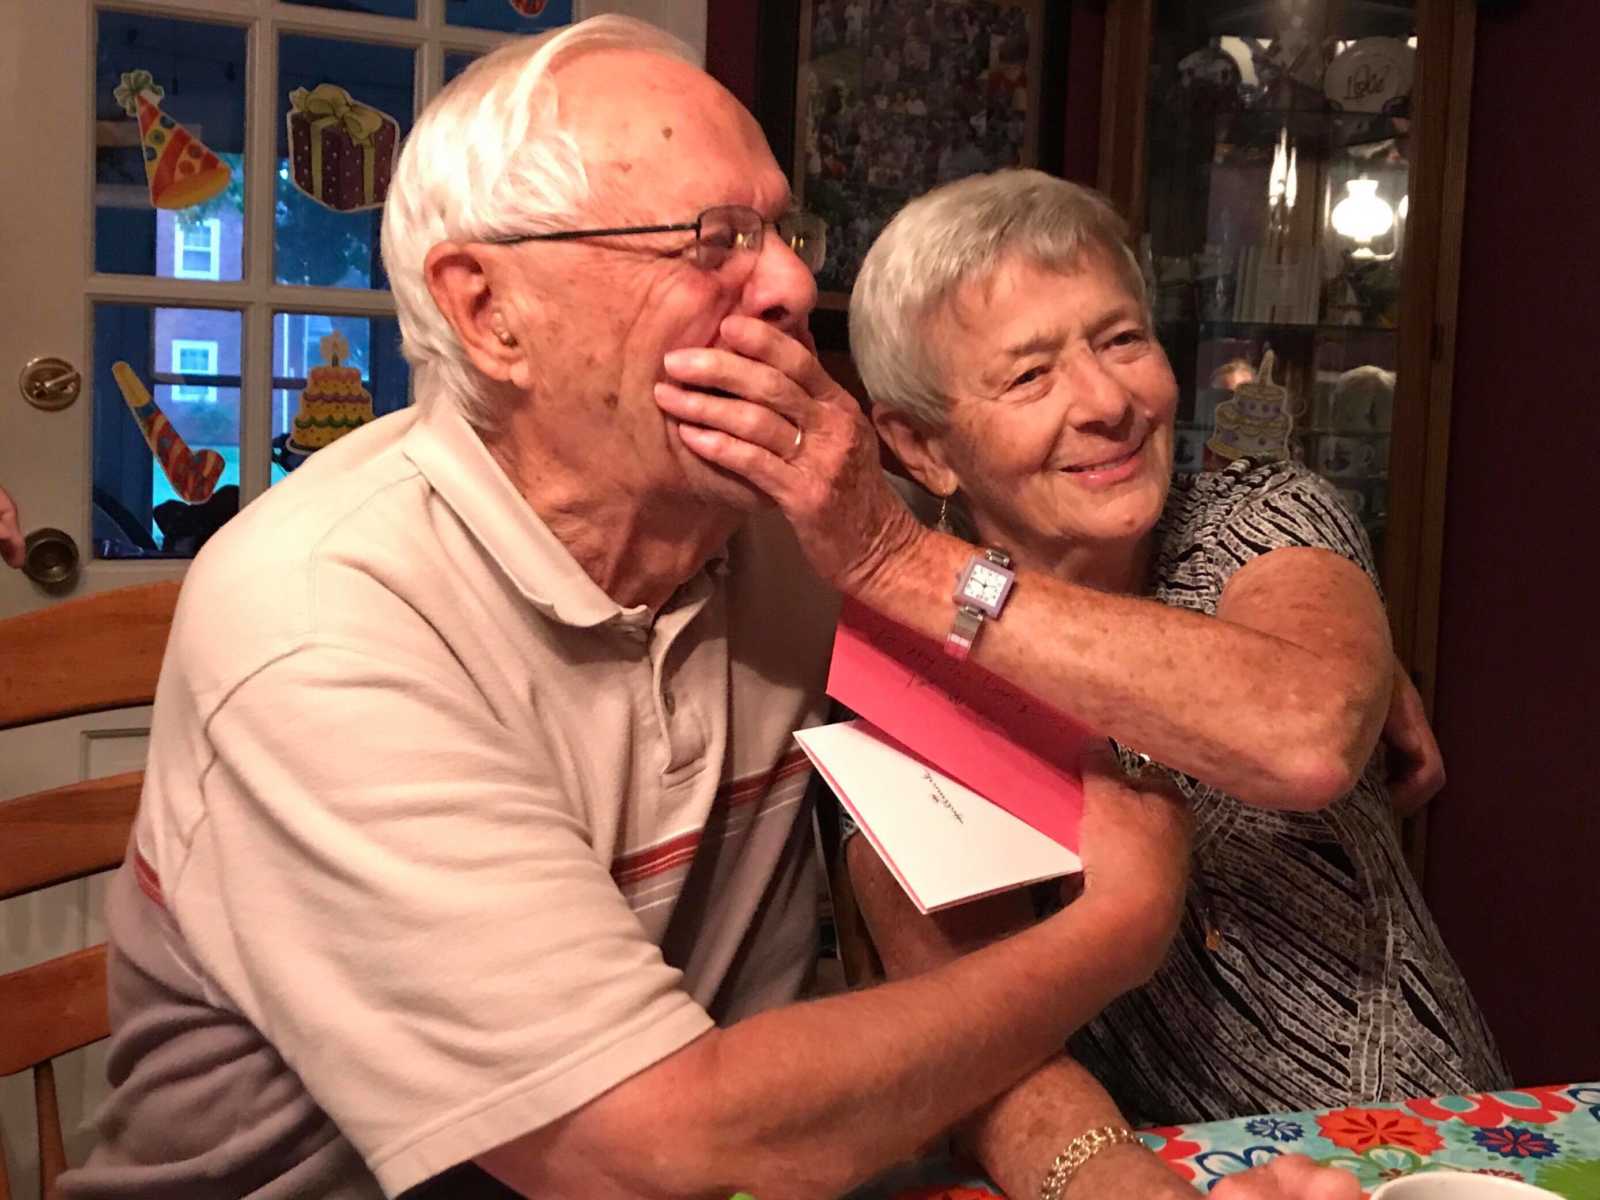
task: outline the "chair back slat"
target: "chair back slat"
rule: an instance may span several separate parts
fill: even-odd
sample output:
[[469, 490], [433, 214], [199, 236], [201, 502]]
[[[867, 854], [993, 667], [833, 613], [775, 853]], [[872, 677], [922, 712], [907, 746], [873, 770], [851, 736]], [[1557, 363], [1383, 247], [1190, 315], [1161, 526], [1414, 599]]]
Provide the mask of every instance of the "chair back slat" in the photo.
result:
[[[71, 600], [34, 613], [0, 619], [0, 731], [75, 716], [152, 703], [180, 587], [177, 581], [127, 588]], [[52, 1060], [108, 1036], [107, 949], [99, 944], [0, 976], [0, 1078], [33, 1069], [42, 1197], [53, 1197], [66, 1164]], [[144, 772], [135, 771], [12, 798], [0, 797], [0, 901], [116, 867], [124, 857], [139, 800]], [[11, 1192], [0, 1153], [0, 1200], [10, 1200]]]
[[105, 1037], [109, 1032], [106, 984], [106, 947], [99, 944], [0, 976], [0, 1077], [11, 1075]]
[[116, 867], [122, 861], [142, 784], [142, 770], [69, 785], [0, 802], [0, 900]]
[[68, 1169], [53, 1064], [48, 1058], [36, 1066], [33, 1072], [37, 1126], [37, 1142], [40, 1170], [40, 1191], [45, 1200], [58, 1200], [57, 1180]]
[[64, 717], [146, 704], [151, 702], [180, 586], [174, 581], [121, 589], [80, 598], [0, 622], [0, 730]]

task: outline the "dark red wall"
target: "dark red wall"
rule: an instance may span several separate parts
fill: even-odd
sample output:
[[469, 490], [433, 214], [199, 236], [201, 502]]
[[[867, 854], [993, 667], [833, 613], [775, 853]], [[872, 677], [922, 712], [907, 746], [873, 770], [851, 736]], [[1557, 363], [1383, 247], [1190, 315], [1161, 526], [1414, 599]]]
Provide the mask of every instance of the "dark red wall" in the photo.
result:
[[706, 59], [707, 70], [747, 106], [753, 109], [756, 103], [757, 73], [758, 4], [745, 0], [708, 0]]
[[1600, 44], [1600, 4], [1592, 0], [1525, 1], [1503, 15], [1479, 17], [1473, 97], [1444, 555], [1436, 723], [1451, 781], [1429, 817], [1427, 891], [1442, 928], [1474, 987], [1520, 1083], [1600, 1078], [1600, 796], [1593, 717], [1600, 686], [1600, 588], [1595, 583], [1600, 534], [1600, 220], [1600, 103], [1593, 90], [1594, 56]]

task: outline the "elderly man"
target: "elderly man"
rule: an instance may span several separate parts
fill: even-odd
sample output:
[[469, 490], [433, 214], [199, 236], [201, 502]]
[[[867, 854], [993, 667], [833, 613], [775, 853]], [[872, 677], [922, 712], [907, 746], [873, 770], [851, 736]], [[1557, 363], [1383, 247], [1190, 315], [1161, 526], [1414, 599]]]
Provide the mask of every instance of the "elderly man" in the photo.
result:
[[[857, 527], [824, 529], [829, 495], [876, 470], [871, 431], [805, 348], [818, 247], [751, 117], [672, 40], [635, 21], [600, 18], [490, 55], [439, 96], [409, 138], [388, 199], [383, 238], [419, 402], [325, 450], [211, 541], [186, 580], [156, 708], [146, 792], [129, 857], [110, 892], [113, 1093], [100, 1117], [101, 1145], [66, 1187], [74, 1197], [332, 1197], [517, 1193], [542, 1197], [722, 1197], [743, 1187], [765, 1200], [837, 1195], [966, 1120], [990, 1170], [1016, 1194], [1184, 1195], [1184, 1187], [1126, 1137], [1091, 1135], [1105, 1097], [1054, 1058], [1069, 1031], [1154, 969], [1173, 930], [1188, 846], [1180, 807], [1088, 768], [1084, 895], [1053, 918], [899, 983], [798, 1004], [813, 955], [817, 888], [793, 729], [819, 720], [832, 617], [827, 582], [849, 591], [878, 576], [917, 527], [887, 489]], [[801, 463], [780, 516], [758, 488], [702, 459], [690, 428], [662, 414], [669, 364], [709, 347], [805, 384], [828, 419], [750, 428], [777, 462]], [[1217, 1195], [1309, 1195], [1329, 1177], [1290, 1161]], [[1049, 1111], [977, 1110], [1031, 1075]], [[1053, 1158], [1092, 1152], [1073, 1179]]]

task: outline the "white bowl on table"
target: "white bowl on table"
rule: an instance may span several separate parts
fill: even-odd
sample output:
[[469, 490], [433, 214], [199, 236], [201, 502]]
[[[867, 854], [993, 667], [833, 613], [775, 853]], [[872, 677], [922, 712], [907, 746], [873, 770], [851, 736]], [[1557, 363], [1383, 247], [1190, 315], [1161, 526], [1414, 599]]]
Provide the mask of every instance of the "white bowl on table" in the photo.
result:
[[1390, 1181], [1371, 1193], [1370, 1200], [1542, 1200], [1551, 1200], [1556, 1194], [1528, 1183], [1496, 1176], [1449, 1170], [1441, 1170], [1409, 1175]]

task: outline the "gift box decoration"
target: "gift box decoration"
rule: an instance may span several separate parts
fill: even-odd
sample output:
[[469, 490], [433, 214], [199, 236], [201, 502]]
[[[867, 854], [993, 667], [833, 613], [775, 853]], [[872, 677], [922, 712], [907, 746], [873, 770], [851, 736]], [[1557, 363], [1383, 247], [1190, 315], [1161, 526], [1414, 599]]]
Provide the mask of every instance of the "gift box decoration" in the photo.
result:
[[312, 200], [334, 211], [352, 212], [382, 207], [392, 174], [399, 140], [399, 124], [392, 116], [353, 99], [344, 88], [324, 82], [313, 89], [298, 88], [291, 92], [287, 122], [292, 184]]

